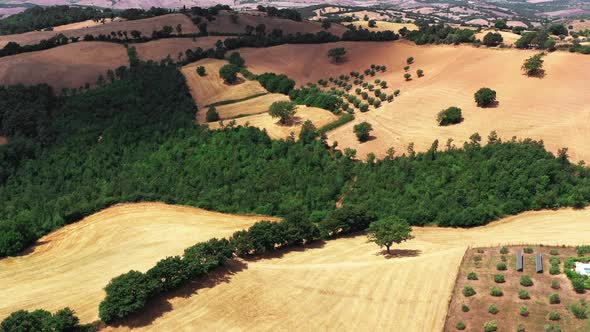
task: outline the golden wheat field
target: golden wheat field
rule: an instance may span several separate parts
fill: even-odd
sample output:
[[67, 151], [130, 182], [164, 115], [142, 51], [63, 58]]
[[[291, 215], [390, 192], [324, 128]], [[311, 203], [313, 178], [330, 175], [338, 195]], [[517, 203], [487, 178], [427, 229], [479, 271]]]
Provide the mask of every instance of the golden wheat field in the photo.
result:
[[192, 292], [186, 289], [152, 307], [149, 313], [118, 328], [106, 329], [125, 331], [131, 330], [150, 331], [175, 330], [208, 330], [265, 331], [269, 330], [292, 331], [340, 330], [345, 331], [371, 330], [408, 331], [442, 331], [448, 304], [462, 257], [468, 246], [485, 246], [528, 243], [573, 245], [587, 243], [590, 231], [587, 225], [590, 215], [589, 210], [566, 210], [529, 212], [495, 222], [487, 226], [470, 229], [444, 229], [433, 227], [414, 228], [414, 239], [396, 248], [391, 258], [382, 256], [381, 250], [362, 235], [334, 240], [305, 250], [297, 250], [259, 260], [236, 262], [224, 271], [226, 278], [218, 285], [209, 285]]
[[507, 45], [514, 45], [514, 44], [521, 36], [517, 34], [511, 32], [503, 31], [492, 29], [485, 29], [487, 30], [483, 30], [480, 32], [475, 34], [475, 38], [479, 39], [483, 41], [484, 36], [490, 32], [495, 33], [499, 33], [503, 38], [503, 43]]
[[415, 24], [411, 23], [398, 23], [383, 21], [376, 21], [376, 27], [369, 27], [368, 21], [356, 21], [351, 23], [354, 25], [372, 31], [384, 31], [388, 30], [393, 31], [396, 33], [401, 29], [405, 27], [409, 30], [418, 30], [418, 28]]
[[[185, 77], [190, 91], [201, 113], [204, 111], [206, 105], [218, 102], [232, 100], [237, 100], [259, 94], [268, 92], [256, 81], [251, 81], [244, 79], [242, 75], [238, 73], [239, 82], [230, 85], [225, 83], [219, 74], [219, 69], [228, 62], [224, 60], [212, 59], [207, 58], [182, 67], [181, 71]], [[197, 74], [196, 69], [200, 66], [205, 67], [206, 75], [202, 77]]]
[[[272, 103], [279, 101], [288, 101], [289, 97], [282, 94], [272, 94], [270, 93], [265, 95], [235, 103], [217, 106], [216, 109], [221, 119], [229, 119], [246, 115], [250, 115], [268, 112], [269, 109]], [[197, 120], [200, 124], [206, 122], [205, 115], [206, 117], [206, 110], [197, 113]]]
[[[293, 123], [286, 125], [280, 124], [278, 118], [272, 118], [267, 112], [238, 118], [233, 120], [238, 125], [256, 127], [267, 132], [268, 136], [273, 139], [285, 139], [294, 133], [296, 140], [301, 130], [302, 125], [305, 121], [310, 120], [314, 124], [317, 129], [337, 120], [339, 118], [332, 113], [324, 109], [299, 105], [294, 116]], [[219, 129], [224, 125], [228, 125], [229, 121], [228, 120], [208, 124], [211, 129]]]
[[[373, 77], [388, 81], [389, 87], [383, 91], [390, 95], [397, 88], [402, 92], [393, 103], [386, 103], [379, 109], [357, 114], [355, 120], [328, 133], [329, 142], [337, 141], [340, 148], [350, 147], [357, 150], [357, 156], [364, 158], [370, 151], [382, 157], [390, 146], [402, 153], [410, 142], [414, 142], [416, 151], [426, 151], [436, 138], [444, 145], [450, 137], [459, 146], [476, 131], [484, 138], [495, 129], [503, 139], [524, 138], [542, 139], [547, 149], [555, 153], [560, 147], [568, 147], [570, 156], [574, 161], [583, 160], [590, 161], [590, 84], [590, 56], [556, 51], [544, 57], [546, 75], [542, 78], [528, 77], [520, 71], [523, 61], [537, 52], [512, 49], [491, 49], [466, 46], [417, 46], [405, 40], [388, 43], [356, 43], [344, 42], [326, 45], [284, 45], [261, 50], [249, 48], [241, 51], [251, 71], [257, 74], [267, 72], [283, 73], [295, 80], [299, 85], [368, 68], [372, 64], [386, 65], [388, 70]], [[435, 121], [437, 113], [451, 106], [463, 109], [464, 122], [441, 128]], [[498, 106], [493, 108], [477, 108], [473, 96], [480, 87], [488, 87], [497, 91]], [[372, 140], [360, 145], [352, 131], [353, 125], [366, 120], [373, 125]], [[346, 61], [338, 64], [330, 62], [327, 56], [328, 49], [338, 46], [346, 48], [348, 52]], [[403, 68], [409, 56], [416, 58], [409, 71], [414, 78], [405, 82]], [[416, 69], [424, 69], [424, 77], [416, 78]]]
[[155, 203], [119, 204], [42, 237], [31, 251], [20, 256], [0, 259], [0, 321], [12, 312], [21, 309], [35, 309], [42, 308], [53, 311], [69, 305], [83, 321], [89, 322], [98, 319], [98, 304], [104, 297], [103, 289], [113, 277], [133, 269], [144, 271], [165, 257], [182, 254], [185, 248], [214, 237], [227, 237], [237, 230], [245, 229], [258, 220], [277, 220], [269, 217], [230, 215], [193, 208]]
[[169, 56], [175, 61], [179, 61], [179, 53], [182, 53], [181, 59], [184, 59], [186, 50], [189, 49], [194, 51], [198, 48], [205, 50], [212, 48], [215, 48], [215, 44], [220, 40], [222, 41], [227, 37], [219, 36], [208, 36], [206, 37], [200, 37], [192, 39], [188, 38], [169, 38], [156, 40], [145, 43], [139, 43], [132, 46], [136, 48], [139, 57], [144, 60], [150, 60], [159, 61]]

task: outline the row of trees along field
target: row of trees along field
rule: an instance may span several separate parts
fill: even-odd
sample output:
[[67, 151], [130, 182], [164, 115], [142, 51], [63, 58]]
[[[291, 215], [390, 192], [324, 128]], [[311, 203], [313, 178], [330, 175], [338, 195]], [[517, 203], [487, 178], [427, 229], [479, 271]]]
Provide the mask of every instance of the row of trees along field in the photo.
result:
[[378, 217], [399, 216], [413, 225], [436, 223], [443, 226], [468, 226], [479, 225], [504, 215], [535, 209], [585, 205], [590, 198], [589, 169], [568, 163], [566, 149], [556, 157], [544, 150], [542, 143], [527, 140], [502, 142], [493, 134], [488, 138], [489, 144], [482, 147], [480, 135], [475, 134], [463, 148], [439, 148], [437, 141], [426, 153], [415, 153], [412, 146], [402, 153], [395, 154], [391, 149], [386, 159], [378, 161], [371, 155], [368, 163], [354, 161], [355, 150], [331, 151], [322, 140], [272, 140], [260, 129], [239, 127], [213, 131], [193, 124], [195, 108], [182, 75], [174, 64], [144, 63], [134, 59], [133, 66], [112, 83], [71, 96], [47, 96], [47, 87], [7, 88], [0, 90], [3, 109], [11, 109], [11, 114], [0, 117], [0, 128], [11, 134], [10, 144], [0, 147], [0, 236], [0, 256], [16, 254], [45, 234], [117, 202], [156, 201], [194, 206], [226, 212], [254, 213], [284, 216], [293, 211], [302, 211], [314, 222], [321, 221], [331, 211], [355, 174], [359, 178], [344, 204], [366, 204]]

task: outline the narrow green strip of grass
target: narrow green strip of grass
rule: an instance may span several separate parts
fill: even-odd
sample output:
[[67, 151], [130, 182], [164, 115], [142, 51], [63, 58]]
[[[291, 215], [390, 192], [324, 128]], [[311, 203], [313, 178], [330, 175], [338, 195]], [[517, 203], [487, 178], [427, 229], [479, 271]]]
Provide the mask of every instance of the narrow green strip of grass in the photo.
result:
[[242, 98], [238, 99], [230, 100], [226, 100], [213, 103], [207, 105], [204, 107], [214, 106], [218, 106], [231, 104], [244, 101], [262, 96], [266, 95], [269, 93], [267, 92], [263, 92], [265, 93], [261, 93]]
[[346, 114], [342, 115], [339, 119], [320, 128], [318, 132], [321, 134], [327, 133], [327, 132], [337, 128], [353, 120], [354, 120], [354, 115], [350, 114]]

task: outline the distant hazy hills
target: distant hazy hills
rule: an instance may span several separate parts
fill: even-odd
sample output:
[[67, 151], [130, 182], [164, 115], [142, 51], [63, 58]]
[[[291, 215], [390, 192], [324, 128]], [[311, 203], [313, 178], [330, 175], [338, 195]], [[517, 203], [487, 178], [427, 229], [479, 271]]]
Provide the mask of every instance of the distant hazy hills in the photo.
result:
[[0, 6], [5, 5], [22, 5], [33, 4], [45, 6], [58, 5], [85, 5], [109, 8], [125, 9], [126, 8], [143, 8], [147, 9], [151, 7], [155, 7], [176, 8], [184, 6], [190, 7], [197, 6], [205, 7], [212, 6], [219, 3], [230, 5], [234, 5], [234, 0], [9, 0], [7, 1], [0, 1]]

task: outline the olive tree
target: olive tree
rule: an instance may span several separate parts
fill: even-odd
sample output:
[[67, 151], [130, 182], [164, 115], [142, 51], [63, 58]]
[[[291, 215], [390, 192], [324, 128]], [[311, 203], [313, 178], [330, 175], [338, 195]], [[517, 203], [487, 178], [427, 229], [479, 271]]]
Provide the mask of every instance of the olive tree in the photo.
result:
[[341, 62], [344, 58], [346, 54], [347, 53], [345, 48], [333, 48], [328, 51], [328, 57], [329, 57], [335, 62]]
[[496, 102], [496, 91], [493, 90], [489, 88], [481, 88], [474, 94], [474, 98], [476, 102], [478, 107], [484, 107], [489, 106]]
[[239, 71], [239, 67], [233, 64], [226, 64], [220, 68], [219, 73], [220, 77], [224, 80], [224, 82], [231, 84], [235, 83], [237, 80], [237, 75]]
[[365, 121], [358, 124], [353, 127], [353, 130], [359, 142], [365, 142], [369, 139], [370, 135], [370, 133], [373, 129], [371, 124]]

